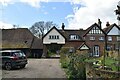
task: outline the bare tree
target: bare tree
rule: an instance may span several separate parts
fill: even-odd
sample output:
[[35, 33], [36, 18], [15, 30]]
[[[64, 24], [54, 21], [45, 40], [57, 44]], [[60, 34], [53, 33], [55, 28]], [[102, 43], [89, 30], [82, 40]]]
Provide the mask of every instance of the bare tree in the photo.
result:
[[43, 22], [45, 21], [41, 21], [39, 22], [35, 22], [29, 29], [34, 35], [40, 38], [42, 38], [46, 32], [50, 30], [52, 26], [53, 27], [54, 26], [59, 27], [51, 21]]

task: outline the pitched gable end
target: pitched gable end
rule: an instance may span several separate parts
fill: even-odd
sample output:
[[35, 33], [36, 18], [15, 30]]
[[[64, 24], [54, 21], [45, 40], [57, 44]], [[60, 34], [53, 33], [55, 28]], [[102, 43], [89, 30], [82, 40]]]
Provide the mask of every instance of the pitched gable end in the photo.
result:
[[84, 43], [78, 48], [81, 50], [89, 50], [90, 48]]
[[112, 24], [108, 32], [106, 33], [109, 35], [120, 35], [120, 27], [118, 26], [114, 23], [113, 26]]
[[86, 32], [83, 36], [83, 37], [87, 35], [88, 34], [105, 34], [105, 33], [97, 23], [95, 23], [89, 27], [86, 31]]
[[54, 43], [61, 44], [65, 44], [65, 37], [60, 33], [58, 29], [54, 26], [54, 27], [49, 30], [43, 37], [43, 44], [49, 44]]

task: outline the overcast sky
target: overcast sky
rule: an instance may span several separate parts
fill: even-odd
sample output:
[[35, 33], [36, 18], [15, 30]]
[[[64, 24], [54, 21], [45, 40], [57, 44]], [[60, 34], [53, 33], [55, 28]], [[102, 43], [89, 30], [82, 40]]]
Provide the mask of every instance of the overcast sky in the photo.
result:
[[32, 26], [35, 22], [44, 21], [52, 21], [60, 26], [61, 26], [61, 23], [65, 23], [66, 27], [64, 28], [73, 29], [78, 29], [82, 28], [86, 29], [87, 28], [96, 22], [97, 23], [98, 18], [100, 18], [102, 22], [102, 27], [104, 28], [107, 21], [111, 22], [109, 23], [111, 24], [116, 23], [117, 25], [117, 21], [116, 17], [114, 10], [117, 9], [117, 5], [119, 0], [0, 0], [0, 29], [1, 27], [6, 28], [11, 28], [13, 27], [12, 24], [19, 25], [19, 27], [23, 27], [28, 28]]

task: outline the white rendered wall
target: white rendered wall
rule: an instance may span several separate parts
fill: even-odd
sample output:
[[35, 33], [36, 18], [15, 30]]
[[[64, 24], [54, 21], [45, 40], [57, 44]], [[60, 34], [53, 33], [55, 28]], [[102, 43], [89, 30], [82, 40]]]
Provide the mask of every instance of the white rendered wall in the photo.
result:
[[[43, 44], [49, 44], [54, 43], [61, 44], [65, 44], [65, 38], [55, 29], [54, 29], [48, 33], [44, 38], [43, 40]], [[59, 39], [49, 39], [50, 34], [51, 35], [59, 35]]]

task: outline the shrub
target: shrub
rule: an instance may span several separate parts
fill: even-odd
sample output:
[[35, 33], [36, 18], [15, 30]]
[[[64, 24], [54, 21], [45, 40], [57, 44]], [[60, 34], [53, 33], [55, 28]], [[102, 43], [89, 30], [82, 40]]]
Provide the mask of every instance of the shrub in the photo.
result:
[[69, 57], [68, 59], [69, 51], [70, 47], [63, 47], [62, 49], [61, 47], [60, 57], [60, 61], [62, 69], [63, 68], [67, 68], [69, 63]]
[[85, 54], [79, 54], [73, 53], [75, 54], [71, 54], [70, 57], [69, 55], [70, 61], [68, 68], [68, 73], [67, 71], [68, 75], [68, 78], [71, 80], [76, 79], [74, 78], [78, 79], [78, 78], [83, 80], [86, 79], [86, 75], [85, 72], [86, 74], [85, 70], [85, 66], [84, 62], [86, 58]]
[[85, 62], [84, 64], [86, 58], [88, 58], [88, 54], [84, 53], [81, 54], [77, 53], [71, 53], [68, 51], [72, 48], [70, 47], [63, 47], [61, 50], [60, 57], [61, 55], [60, 59], [61, 65], [62, 67], [67, 69], [66, 72], [67, 75], [69, 80], [79, 79], [83, 80], [86, 79]]

